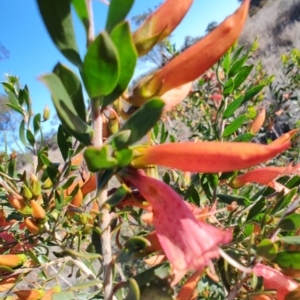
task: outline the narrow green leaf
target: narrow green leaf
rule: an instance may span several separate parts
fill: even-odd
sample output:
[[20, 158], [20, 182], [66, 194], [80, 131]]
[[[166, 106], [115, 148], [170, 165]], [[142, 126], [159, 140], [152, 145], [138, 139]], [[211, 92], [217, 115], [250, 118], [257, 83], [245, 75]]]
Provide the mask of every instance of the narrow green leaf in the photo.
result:
[[243, 50], [245, 46], [244, 45], [240, 47], [236, 50], [231, 59], [232, 63], [234, 63], [238, 58]]
[[247, 198], [242, 196], [234, 196], [219, 194], [217, 194], [218, 199], [219, 197], [219, 202], [222, 203], [230, 204], [235, 201], [238, 205], [247, 206], [248, 206], [253, 203]]
[[80, 118], [77, 113], [70, 98], [61, 81], [57, 75], [52, 73], [40, 77], [40, 80], [47, 86], [50, 91], [52, 95], [53, 102], [60, 120], [65, 129], [79, 141], [87, 146], [91, 144], [91, 136], [90, 134], [92, 131], [91, 127]]
[[97, 172], [101, 170], [107, 170], [117, 166], [119, 164], [118, 163], [117, 159], [111, 156], [112, 149], [110, 145], [106, 145], [101, 148], [92, 147], [92, 146], [87, 148], [84, 153], [84, 158], [85, 158], [88, 169], [92, 172]]
[[246, 221], [248, 221], [252, 219], [258, 215], [262, 210], [265, 206], [265, 200], [266, 199], [262, 198], [259, 200], [253, 205], [248, 214]]
[[13, 92], [9, 91], [7, 91], [8, 99], [11, 105], [18, 107], [19, 106], [19, 102], [17, 98]]
[[300, 214], [296, 213], [292, 213], [294, 214], [289, 215], [282, 220], [278, 225], [282, 230], [290, 231], [299, 229], [300, 227]]
[[279, 251], [274, 261], [272, 261], [280, 266], [280, 267], [285, 268], [290, 268], [294, 270], [300, 270], [300, 252], [296, 251], [281, 251], [280, 253]]
[[228, 52], [224, 55], [224, 57], [222, 65], [223, 68], [225, 73], [227, 74], [229, 70], [230, 66], [230, 59], [231, 61], [230, 55], [230, 51], [226, 51]]
[[148, 101], [135, 112], [127, 121], [123, 126], [120, 131], [130, 130], [131, 134], [127, 144], [130, 145], [138, 141], [146, 135], [156, 123], [160, 118], [164, 107], [164, 103], [161, 99], [157, 98]]
[[71, 0], [50, 0], [52, 1], [44, 0], [37, 0], [38, 7], [43, 20], [46, 27], [51, 38], [54, 43], [64, 56], [68, 59], [79, 68], [81, 68], [82, 62], [78, 50], [75, 38], [71, 14]]
[[58, 293], [54, 293], [51, 295], [51, 299], [54, 300], [74, 300], [75, 298], [75, 294], [73, 292], [69, 291], [63, 291]]
[[35, 142], [35, 138], [33, 134], [30, 130], [26, 130], [26, 138], [28, 142], [29, 142], [31, 146], [34, 146]]
[[[68, 288], [71, 291], [75, 290], [75, 291], [88, 288], [90, 287], [94, 287], [100, 284], [100, 285], [104, 283], [103, 282], [99, 280], [90, 280], [86, 281], [82, 283], [74, 285]], [[98, 256], [99, 258], [99, 255]]]
[[33, 125], [34, 131], [34, 135], [36, 135], [41, 128], [40, 126], [41, 122], [41, 114], [39, 113], [35, 115], [33, 119]]
[[75, 109], [79, 117], [85, 122], [86, 120], [86, 113], [85, 115], [86, 110], [84, 100], [81, 83], [79, 79], [70, 69], [63, 65], [59, 63], [55, 66], [55, 67], [53, 71], [60, 79], [73, 103]]
[[6, 103], [6, 106], [10, 107], [10, 108], [19, 113], [23, 116], [25, 116], [24, 113], [23, 109], [19, 106], [16, 106], [12, 104], [8, 103]]
[[90, 97], [93, 98], [110, 94], [115, 88], [118, 82], [119, 78], [119, 72], [120, 67], [118, 51], [107, 32], [100, 33], [89, 47], [83, 63], [83, 69], [82, 74], [85, 87]]
[[300, 245], [300, 236], [279, 236], [281, 237], [277, 237], [283, 242], [289, 244], [296, 245]]
[[109, 205], [114, 206], [118, 205], [131, 191], [130, 188], [129, 190], [125, 184], [123, 184], [119, 187], [118, 187], [116, 191], [109, 197], [108, 196], [107, 202]]
[[282, 194], [281, 197], [282, 198], [279, 198], [271, 213], [271, 215], [273, 215], [279, 211], [287, 207], [293, 199], [295, 195], [298, 191], [298, 187], [295, 187], [286, 194], [287, 195]]
[[236, 142], [249, 142], [255, 135], [251, 133], [247, 133], [243, 134], [239, 136], [232, 141]]
[[127, 287], [129, 290], [127, 295], [125, 299], [126, 300], [140, 300], [140, 292], [139, 287], [137, 283], [134, 278], [130, 278], [127, 282]]
[[68, 152], [71, 146], [67, 140], [67, 138], [64, 133], [62, 125], [59, 125], [58, 129], [57, 138], [58, 147], [59, 147], [61, 154], [64, 160], [66, 161], [68, 157]]
[[128, 22], [124, 22], [115, 27], [111, 33], [111, 38], [115, 45], [118, 50], [119, 55], [120, 69], [120, 74], [117, 85], [113, 91], [108, 95], [104, 97], [103, 103], [103, 107], [107, 106], [121, 96], [126, 89], [133, 75], [135, 68], [137, 60], [137, 53], [132, 37]]
[[86, 32], [86, 36], [88, 36], [88, 32], [90, 24], [88, 10], [87, 3], [89, 3], [85, 0], [72, 0], [72, 4], [75, 10], [77, 15], [81, 21], [84, 27]]
[[12, 179], [15, 175], [16, 167], [17, 158], [14, 158], [10, 159], [10, 160], [8, 164], [8, 167], [7, 172], [8, 176], [12, 177]]
[[25, 122], [23, 119], [20, 124], [19, 131], [19, 136], [22, 143], [25, 147], [28, 147], [29, 145], [25, 136]]
[[107, 21], [106, 24], [106, 31], [110, 32], [116, 25], [124, 20], [129, 12], [134, 2], [134, 0], [111, 0], [110, 3]]
[[223, 133], [223, 137], [226, 137], [232, 134], [239, 129], [247, 118], [246, 115], [241, 115], [229, 124], [225, 129]]
[[243, 104], [255, 97], [258, 93], [262, 91], [262, 89], [266, 86], [264, 85], [258, 85], [256, 86], [255, 86], [248, 90], [244, 96]]
[[234, 85], [234, 81], [233, 78], [229, 78], [229, 80], [225, 83], [223, 93], [224, 97], [228, 96], [229, 95], [232, 93], [235, 87]]
[[228, 76], [231, 77], [235, 76], [240, 70], [243, 66], [245, 62], [246, 62], [248, 58], [248, 54], [245, 55], [239, 59], [234, 62], [231, 67], [229, 71]]
[[232, 116], [237, 109], [243, 104], [244, 100], [244, 96], [241, 96], [239, 97], [229, 104], [225, 111], [224, 110], [223, 116], [224, 118], [228, 118]]
[[253, 68], [254, 65], [249, 65], [251, 66], [243, 66], [239, 71], [235, 77], [234, 80], [235, 89], [237, 89], [247, 78], [251, 72]]

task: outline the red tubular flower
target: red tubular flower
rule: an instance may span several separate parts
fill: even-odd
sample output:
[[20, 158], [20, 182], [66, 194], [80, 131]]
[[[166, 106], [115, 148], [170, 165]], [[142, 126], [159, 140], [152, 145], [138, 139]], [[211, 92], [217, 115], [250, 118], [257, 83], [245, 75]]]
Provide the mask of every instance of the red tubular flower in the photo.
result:
[[259, 164], [272, 158], [289, 148], [290, 142], [288, 141], [283, 144], [273, 145], [265, 145], [250, 143], [218, 142], [200, 142], [196, 143], [192, 142], [177, 143], [163, 144], [137, 150], [139, 155], [132, 162], [133, 167], [142, 167], [146, 165], [157, 165], [193, 172], [210, 173], [227, 172], [247, 168]]
[[178, 25], [187, 13], [193, 2], [193, 0], [166, 0], [160, 7], [145, 20], [141, 27], [137, 29], [133, 36], [134, 40], [139, 56], [143, 55], [150, 51], [158, 42], [162, 40], [170, 34]]
[[257, 116], [250, 126], [249, 130], [250, 132], [251, 133], [256, 134], [261, 128], [265, 120], [266, 114], [266, 110], [264, 107], [262, 110]]
[[229, 184], [234, 188], [239, 188], [243, 186], [248, 183], [257, 183], [263, 185], [267, 185], [272, 181], [276, 179], [279, 176], [287, 171], [289, 167], [264, 167], [266, 168], [261, 168], [253, 170], [250, 171], [242, 175], [235, 177], [231, 183]]
[[210, 261], [210, 260], [219, 256], [218, 249], [219, 245], [227, 243], [232, 239], [232, 233], [229, 231], [224, 231], [213, 226], [197, 220], [181, 198], [173, 189], [161, 181], [145, 176], [142, 171], [132, 170], [126, 170], [124, 178], [126, 182], [136, 187], [147, 201], [152, 205], [153, 213], [153, 221], [159, 241], [168, 259], [176, 270], [182, 271], [191, 270], [202, 270]]
[[[247, 17], [250, 0], [245, 0], [239, 9], [234, 14], [230, 16], [208, 35], [187, 49], [168, 63], [167, 65], [150, 76], [141, 81], [133, 90], [133, 95], [129, 97], [128, 101], [132, 104], [137, 106], [136, 103], [140, 103], [141, 99], [147, 100], [155, 96], [160, 96], [164, 94], [168, 91], [196, 79], [218, 61], [237, 39], [241, 32]], [[172, 10], [170, 15], [168, 11], [168, 16], [166, 19], [173, 19]], [[159, 18], [159, 22], [164, 22], [164, 20]], [[170, 3], [175, 1], [166, 1]]]
[[299, 285], [298, 283], [287, 276], [286, 276], [279, 271], [272, 268], [268, 266], [259, 263], [253, 268], [253, 272], [258, 276], [260, 276], [264, 278], [264, 288], [267, 289], [272, 289], [277, 291], [276, 299], [279, 300], [284, 300], [286, 295], [291, 291], [296, 289]]

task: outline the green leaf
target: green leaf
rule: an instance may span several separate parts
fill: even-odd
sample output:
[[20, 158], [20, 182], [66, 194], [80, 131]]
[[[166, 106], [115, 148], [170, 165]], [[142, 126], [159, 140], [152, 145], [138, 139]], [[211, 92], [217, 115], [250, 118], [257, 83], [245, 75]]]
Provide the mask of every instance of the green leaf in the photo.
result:
[[147, 247], [151, 245], [149, 241], [147, 239], [140, 236], [135, 236], [130, 238], [126, 241], [122, 250], [118, 257], [117, 256], [116, 262], [120, 262], [122, 263], [127, 262], [133, 258], [136, 254], [140, 253]]
[[130, 130], [123, 130], [125, 131], [118, 132], [115, 134], [109, 137], [106, 142], [107, 144], [111, 144], [114, 150], [121, 150], [127, 147], [131, 132]]
[[7, 175], [13, 178], [15, 175], [16, 167], [16, 163], [17, 159], [16, 158], [12, 158], [12, 160], [11, 158], [8, 164]]
[[79, 79], [70, 69], [63, 65], [59, 63], [55, 66], [55, 67], [53, 71], [60, 79], [73, 103], [75, 109], [79, 117], [85, 122], [86, 120], [86, 113], [85, 115], [86, 110], [84, 100], [81, 83]]
[[4, 104], [9, 107], [15, 111], [19, 113], [23, 116], [25, 116], [24, 113], [23, 109], [19, 106], [14, 105], [9, 103]]
[[92, 128], [79, 117], [73, 105], [72, 101], [66, 91], [59, 77], [55, 73], [51, 73], [40, 77], [40, 80], [47, 86], [51, 93], [53, 102], [60, 120], [65, 129], [80, 142], [87, 146], [91, 144], [91, 136]]
[[223, 68], [225, 73], [227, 74], [230, 67], [230, 51], [226, 51], [228, 52], [224, 55], [224, 57], [222, 65]]
[[250, 89], [245, 93], [243, 101], [243, 104], [252, 99], [266, 86], [264, 85], [258, 85], [256, 86], [255, 86]]
[[75, 38], [71, 14], [71, 0], [50, 0], [36, 0], [42, 17], [49, 34], [52, 39], [54, 43], [64, 56], [68, 59], [79, 68], [81, 68], [82, 62], [78, 50]]
[[283, 242], [289, 244], [296, 245], [300, 245], [300, 236], [279, 236], [281, 237], [277, 237]]
[[119, 23], [123, 21], [129, 12], [134, 2], [134, 0], [111, 0], [110, 3], [106, 25], [106, 31], [109, 32]]
[[58, 129], [57, 138], [58, 147], [59, 147], [61, 154], [64, 160], [66, 161], [68, 157], [68, 152], [71, 146], [69, 142], [68, 143], [68, 138], [65, 134], [62, 125], [59, 125]]
[[275, 259], [277, 255], [278, 250], [278, 246], [273, 242], [269, 239], [263, 239], [257, 246], [256, 252], [258, 253], [256, 254], [267, 259], [271, 261]]
[[133, 151], [130, 149], [123, 149], [115, 152], [115, 156], [118, 162], [118, 166], [119, 168], [123, 168], [127, 166], [131, 161], [133, 156]]
[[41, 128], [40, 123], [41, 125], [41, 114], [39, 113], [35, 115], [33, 119], [33, 125], [34, 131], [34, 135], [36, 135]]
[[86, 149], [84, 153], [84, 158], [85, 158], [88, 169], [92, 172], [97, 172], [101, 170], [107, 170], [117, 166], [119, 164], [118, 163], [117, 159], [111, 156], [112, 149], [110, 145], [104, 145], [101, 149], [91, 146]]
[[249, 65], [251, 66], [243, 66], [239, 71], [234, 79], [235, 90], [236, 89], [247, 79], [247, 78], [251, 72], [253, 68], [254, 65]]
[[265, 200], [266, 199], [262, 198], [259, 200], [253, 205], [248, 214], [246, 221], [248, 221], [256, 217], [256, 215], [257, 215], [262, 212], [262, 210], [265, 206]]
[[238, 205], [247, 206], [248, 206], [253, 203], [248, 199], [246, 197], [238, 196], [234, 196], [219, 194], [217, 194], [218, 199], [219, 197], [219, 202], [222, 203], [230, 204], [234, 201], [237, 202]]
[[108, 197], [107, 201], [106, 201], [109, 205], [114, 206], [118, 205], [131, 191], [125, 184], [123, 184], [119, 187], [118, 187], [116, 191], [109, 197]]
[[228, 118], [232, 116], [237, 109], [243, 104], [244, 100], [244, 96], [241, 96], [239, 97], [229, 104], [225, 111], [224, 110], [223, 116], [224, 118]]
[[234, 85], [234, 81], [233, 78], [229, 78], [229, 80], [225, 83], [223, 93], [224, 97], [226, 97], [232, 93], [235, 87]]
[[249, 142], [255, 135], [251, 133], [245, 133], [232, 140], [235, 142]]
[[243, 66], [245, 62], [246, 62], [248, 58], [248, 54], [245, 55], [239, 59], [234, 62], [231, 67], [229, 71], [228, 76], [231, 77], [235, 76], [240, 70]]
[[138, 141], [146, 135], [157, 122], [160, 118], [165, 104], [160, 98], [156, 98], [148, 101], [137, 110], [127, 121], [123, 126], [120, 131], [130, 130], [131, 134], [128, 142], [128, 146]]
[[[126, 89], [133, 75], [135, 68], [137, 60], [137, 53], [132, 37], [128, 22], [124, 22], [115, 27], [111, 33], [111, 38], [113, 42], [118, 50], [120, 67], [120, 73], [117, 85], [112, 92], [108, 95], [104, 97], [103, 103], [103, 107], [105, 107], [114, 101], [121, 96]], [[110, 10], [112, 4], [113, 0], [110, 5]], [[114, 1], [118, 3], [118, 0]]]
[[245, 46], [244, 45], [240, 47], [238, 47], [240, 48], [236, 50], [231, 59], [233, 64], [238, 58], [243, 50]]
[[283, 194], [281, 195], [282, 197], [278, 199], [278, 200], [271, 213], [271, 215], [273, 215], [279, 211], [287, 207], [291, 201], [292, 201], [298, 190], [298, 187], [296, 187], [291, 190], [285, 195]]
[[101, 32], [96, 38], [89, 47], [83, 63], [83, 69], [82, 74], [85, 87], [90, 97], [93, 98], [110, 94], [115, 88], [117, 84], [119, 79], [120, 65], [118, 51], [107, 32]]
[[276, 257], [274, 261], [272, 261], [280, 266], [280, 267], [285, 268], [291, 268], [294, 270], [300, 270], [300, 252], [296, 251], [280, 251], [282, 252], [278, 252]]
[[139, 287], [135, 279], [134, 278], [130, 278], [127, 282], [127, 284], [126, 285], [129, 290], [129, 291], [125, 299], [126, 300], [140, 300], [140, 292]]
[[295, 213], [290, 215], [289, 215], [282, 220], [278, 225], [278, 227], [279, 227], [283, 230], [289, 231], [296, 230], [300, 228], [300, 214]]
[[239, 129], [247, 118], [246, 115], [241, 115], [233, 121], [227, 126], [226, 127], [223, 133], [223, 137], [226, 137], [232, 134]]
[[69, 291], [61, 291], [63, 292], [53, 293], [51, 296], [51, 300], [74, 300], [75, 298], [75, 296], [73, 292]]
[[86, 36], [88, 36], [88, 32], [90, 24], [88, 11], [87, 2], [88, 1], [82, 0], [71, 0], [72, 4], [75, 10], [77, 15], [81, 21], [84, 26], [86, 32]]
[[20, 124], [19, 131], [19, 136], [22, 143], [26, 148], [27, 146], [28, 148], [29, 144], [25, 136], [25, 122], [23, 119]]
[[28, 142], [29, 142], [31, 146], [34, 146], [35, 142], [35, 138], [31, 131], [30, 130], [26, 130], [26, 138]]

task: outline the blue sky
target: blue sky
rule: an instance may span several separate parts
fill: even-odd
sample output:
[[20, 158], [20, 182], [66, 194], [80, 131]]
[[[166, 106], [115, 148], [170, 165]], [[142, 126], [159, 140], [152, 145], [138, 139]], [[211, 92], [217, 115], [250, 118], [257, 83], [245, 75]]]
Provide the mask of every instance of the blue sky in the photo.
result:
[[[58, 61], [63, 63], [73, 69], [75, 69], [59, 52], [52, 43], [46, 31], [38, 12], [36, 1], [30, 0], [0, 0], [0, 7], [1, 14], [0, 23], [0, 42], [10, 53], [10, 57], [0, 61], [0, 81], [4, 81], [6, 73], [20, 77], [21, 85], [28, 84], [35, 113], [42, 112], [47, 103], [50, 107], [54, 116], [54, 110], [49, 92], [37, 79], [38, 76], [51, 71]], [[213, 0], [207, 1], [199, 0], [195, 0], [192, 7], [178, 28], [173, 32], [171, 41], [179, 48], [183, 44], [185, 36], [189, 35], [195, 37], [204, 35], [205, 30], [209, 22], [215, 21], [219, 23], [227, 16], [235, 11], [239, 5], [238, 0]], [[107, 6], [98, 0], [93, 2], [95, 22], [95, 33], [99, 32], [103, 29], [106, 20]], [[133, 16], [146, 11], [160, 4], [163, 0], [136, 0], [134, 5], [128, 17], [129, 21]], [[74, 16], [74, 25], [78, 44], [83, 56], [85, 49], [85, 36], [82, 25]], [[0, 88], [0, 94], [4, 91]]]

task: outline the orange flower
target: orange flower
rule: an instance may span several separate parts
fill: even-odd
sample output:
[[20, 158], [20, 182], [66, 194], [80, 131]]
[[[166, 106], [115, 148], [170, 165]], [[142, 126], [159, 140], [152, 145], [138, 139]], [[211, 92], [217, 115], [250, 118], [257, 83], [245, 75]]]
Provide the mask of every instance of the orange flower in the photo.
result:
[[261, 168], [253, 170], [252, 170], [242, 175], [235, 177], [231, 183], [230, 184], [231, 187], [235, 188], [239, 188], [243, 186], [248, 183], [257, 183], [263, 185], [267, 185], [272, 181], [282, 174], [287, 171], [288, 167], [263, 167], [265, 168]]
[[286, 295], [291, 291], [296, 289], [299, 286], [297, 282], [291, 279], [290, 277], [286, 276], [279, 271], [272, 268], [268, 266], [259, 263], [253, 268], [253, 272], [258, 276], [260, 276], [264, 278], [264, 288], [266, 289], [270, 289], [277, 290], [276, 300], [284, 300]]
[[[214, 30], [212, 32], [176, 57], [165, 66], [150, 76], [144, 79], [134, 88], [133, 92], [128, 101], [134, 105], [142, 99], [149, 99], [155, 96], [159, 96], [165, 94], [166, 92], [196, 79], [218, 61], [237, 39], [242, 29], [248, 14], [250, 0], [245, 0], [239, 9], [234, 14], [229, 17]], [[172, 10], [169, 11], [167, 16], [163, 16], [169, 20], [173, 19]], [[176, 0], [176, 8], [180, 9]], [[165, 22], [164, 20], [159, 18], [159, 22]], [[174, 2], [170, 0], [169, 3]]]
[[168, 259], [176, 270], [180, 271], [195, 270], [201, 270], [214, 258], [219, 256], [218, 248], [220, 244], [228, 243], [232, 238], [232, 233], [229, 231], [225, 231], [203, 222], [199, 222], [194, 216], [181, 197], [170, 187], [161, 181], [145, 176], [143, 172], [132, 169], [124, 171], [124, 178], [126, 182], [136, 187], [147, 201], [152, 205], [153, 213], [153, 222], [159, 242], [165, 253]]
[[250, 126], [250, 130], [249, 128], [250, 133], [255, 134], [259, 131], [263, 124], [265, 120], [266, 114], [266, 110], [264, 107], [262, 110], [255, 119]]
[[276, 145], [283, 144], [287, 142], [288, 141], [290, 141], [293, 136], [298, 132], [298, 129], [293, 129], [295, 130], [292, 130], [284, 134], [269, 144]]
[[179, 169], [183, 171], [210, 173], [227, 172], [247, 168], [259, 164], [272, 158], [289, 148], [290, 144], [289, 141], [285, 143], [277, 145], [265, 145], [250, 143], [218, 142], [200, 142], [196, 143], [192, 142], [176, 143], [164, 144], [153, 146], [147, 148], [137, 149], [137, 157], [132, 161], [132, 165], [137, 168], [149, 165], [157, 165]]
[[172, 31], [176, 28], [188, 11], [192, 4], [194, 0], [166, 0], [155, 12], [150, 15], [138, 29], [134, 34], [133, 37], [139, 56], [143, 55], [150, 51], [158, 42], [169, 36]]

